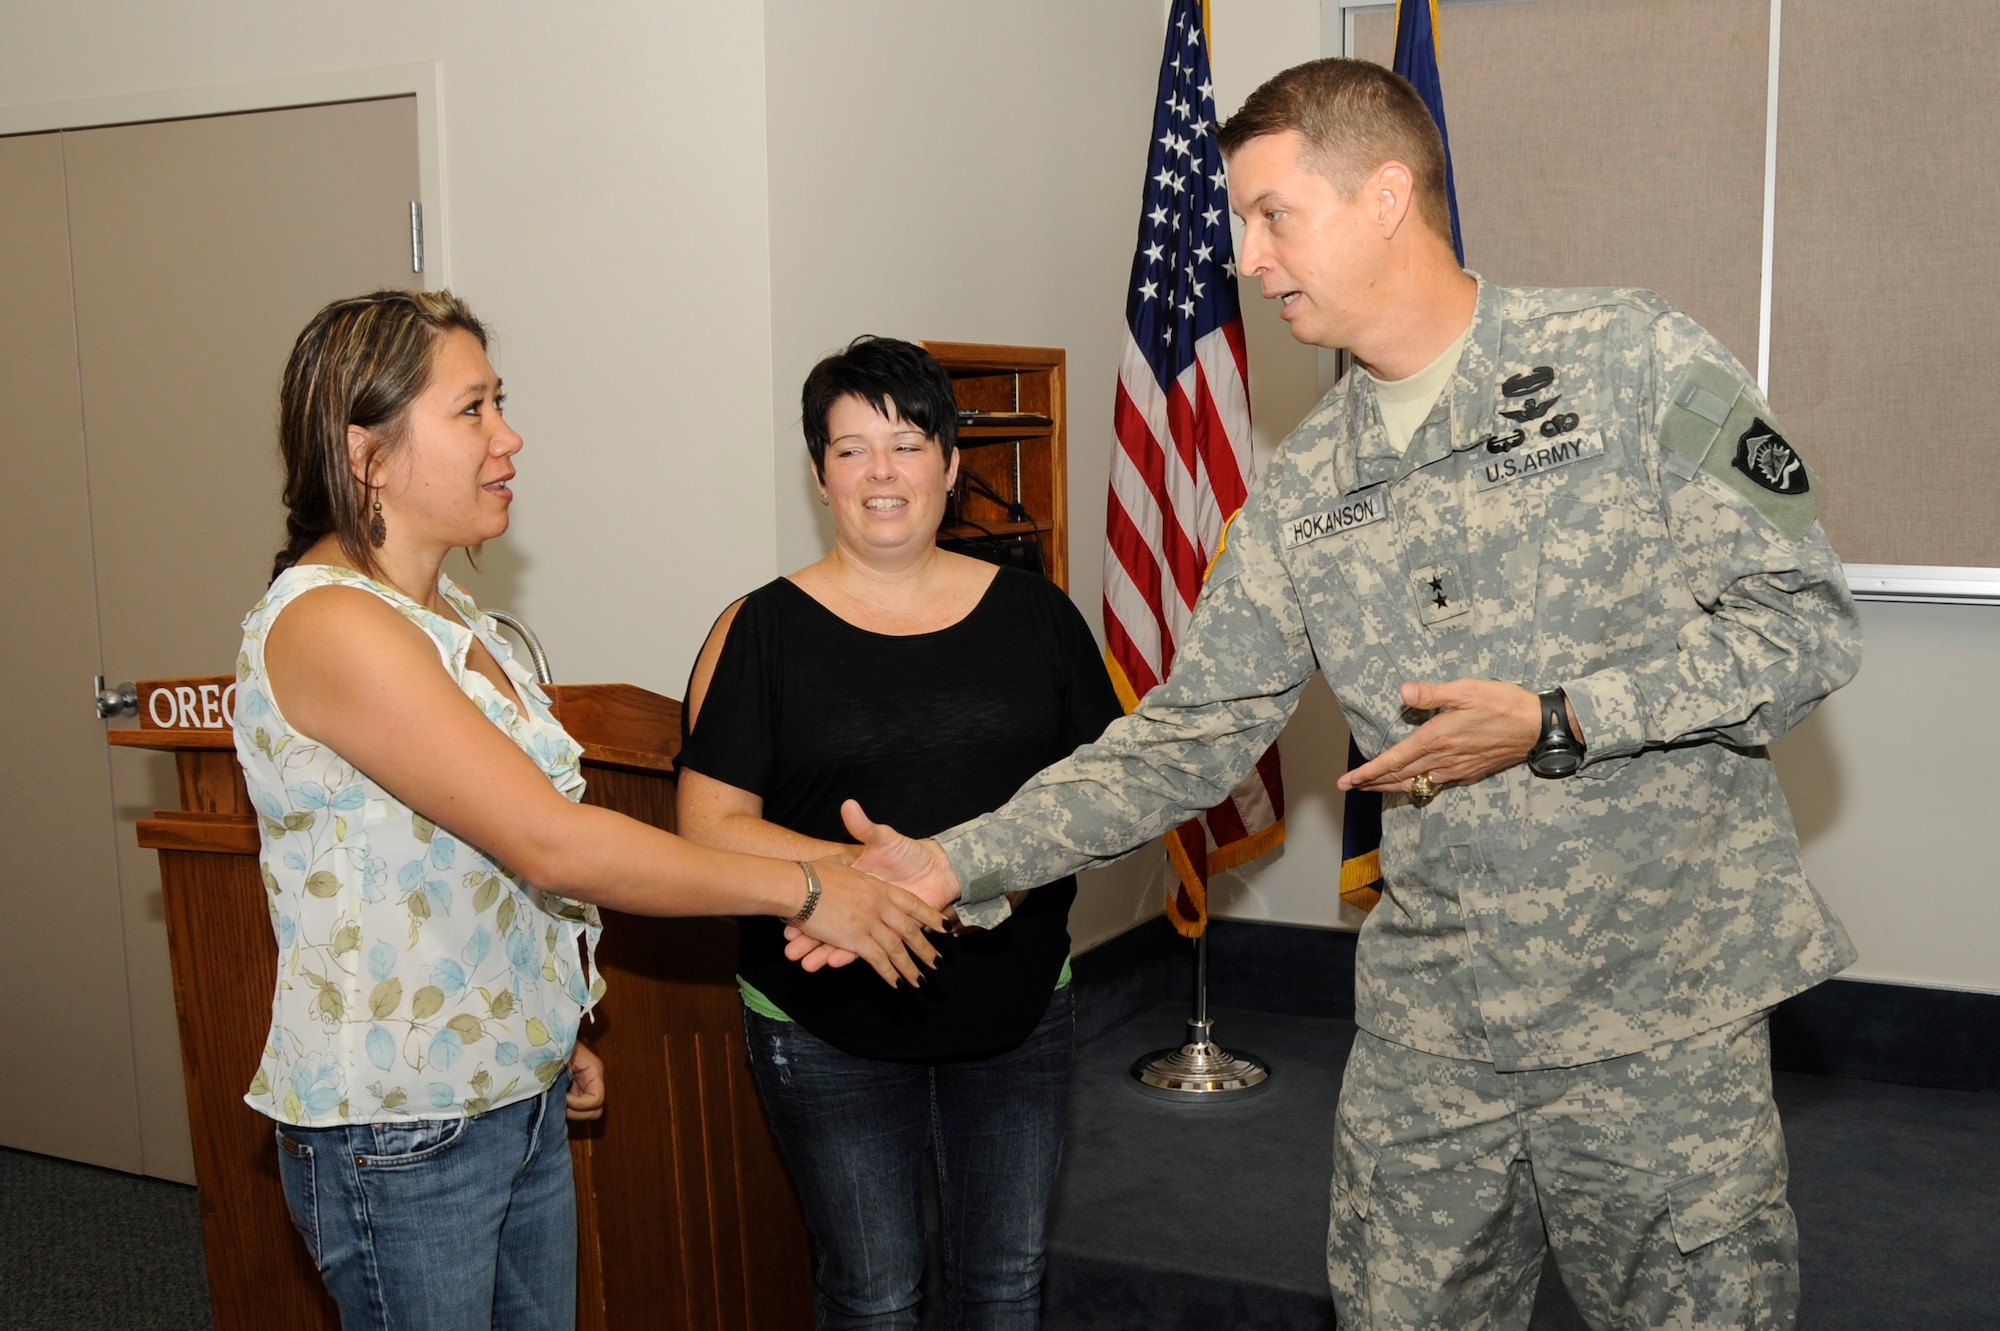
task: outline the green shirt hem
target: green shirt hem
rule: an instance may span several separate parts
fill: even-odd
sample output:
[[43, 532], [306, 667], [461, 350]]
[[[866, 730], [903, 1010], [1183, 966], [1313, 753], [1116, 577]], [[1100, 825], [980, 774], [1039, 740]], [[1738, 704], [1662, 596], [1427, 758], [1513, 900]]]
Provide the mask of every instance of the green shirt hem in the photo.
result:
[[[739, 974], [736, 979], [743, 1004], [749, 1010], [768, 1019], [790, 1023], [793, 1019]], [[1054, 988], [1058, 990], [1070, 984], [1072, 977], [1070, 957], [1066, 956]]]

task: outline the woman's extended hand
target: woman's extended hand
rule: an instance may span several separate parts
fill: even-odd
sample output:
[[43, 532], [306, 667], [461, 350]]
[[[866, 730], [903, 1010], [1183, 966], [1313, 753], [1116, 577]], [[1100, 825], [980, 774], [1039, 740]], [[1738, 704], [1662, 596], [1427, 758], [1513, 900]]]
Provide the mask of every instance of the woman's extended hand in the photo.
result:
[[[961, 890], [947, 858], [934, 840], [918, 841], [902, 835], [888, 825], [871, 822], [857, 801], [850, 799], [842, 804], [843, 822], [861, 845], [860, 855], [847, 857], [865, 865], [867, 871], [882, 876], [919, 894], [925, 900], [946, 908], [958, 899]], [[793, 925], [786, 927], [786, 955], [810, 973], [826, 966], [842, 967], [856, 958], [854, 954]]]
[[877, 877], [854, 870], [841, 857], [829, 857], [813, 862], [823, 888], [819, 904], [799, 932], [833, 949], [849, 952], [868, 962], [889, 984], [897, 984], [899, 975], [914, 985], [921, 984], [922, 967], [934, 966], [938, 954], [924, 933], [945, 928], [941, 914], [920, 898]]

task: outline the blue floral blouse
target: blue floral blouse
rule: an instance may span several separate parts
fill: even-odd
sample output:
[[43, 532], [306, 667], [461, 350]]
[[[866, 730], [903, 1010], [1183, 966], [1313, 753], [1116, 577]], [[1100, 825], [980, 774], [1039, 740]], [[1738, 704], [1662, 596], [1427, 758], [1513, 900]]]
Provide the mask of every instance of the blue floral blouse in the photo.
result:
[[[234, 722], [235, 746], [261, 830], [261, 872], [279, 951], [271, 1030], [245, 1101], [273, 1119], [312, 1126], [475, 1115], [538, 1094], [556, 1078], [569, 1058], [580, 1018], [604, 991], [591, 959], [601, 928], [595, 908], [544, 892], [413, 811], [330, 749], [293, 729], [280, 712], [266, 673], [262, 647], [271, 624], [296, 596], [320, 586], [349, 585], [378, 595], [429, 634], [461, 690], [534, 760], [567, 799], [581, 799], [580, 748], [552, 716], [549, 701], [492, 623], [451, 579], [440, 576], [439, 591], [461, 619], [434, 614], [390, 587], [343, 567], [304, 564], [282, 572], [244, 621]], [[517, 707], [465, 661], [475, 633], [507, 673], [528, 710]]]

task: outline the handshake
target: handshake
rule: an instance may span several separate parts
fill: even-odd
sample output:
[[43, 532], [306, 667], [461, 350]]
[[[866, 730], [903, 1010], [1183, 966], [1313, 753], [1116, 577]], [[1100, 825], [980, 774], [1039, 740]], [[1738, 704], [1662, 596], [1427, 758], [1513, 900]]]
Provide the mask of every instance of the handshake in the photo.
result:
[[823, 893], [808, 922], [788, 924], [786, 955], [808, 971], [865, 960], [893, 986], [901, 978], [920, 986], [923, 969], [934, 966], [938, 955], [925, 932], [952, 927], [956, 921], [945, 914], [962, 893], [957, 875], [937, 840], [908, 838], [887, 825], [870, 822], [858, 801], [846, 800], [841, 809], [844, 826], [860, 845], [859, 851], [815, 862]]

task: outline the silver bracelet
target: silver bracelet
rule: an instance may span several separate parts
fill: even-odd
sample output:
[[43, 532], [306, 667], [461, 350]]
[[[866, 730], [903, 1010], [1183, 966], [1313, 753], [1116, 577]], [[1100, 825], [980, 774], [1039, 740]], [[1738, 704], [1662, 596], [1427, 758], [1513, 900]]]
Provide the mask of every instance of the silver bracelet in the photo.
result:
[[813, 866], [807, 861], [795, 861], [804, 873], [807, 881], [807, 894], [803, 905], [791, 919], [792, 923], [802, 925], [810, 919], [820, 901], [822, 893], [822, 884]]

